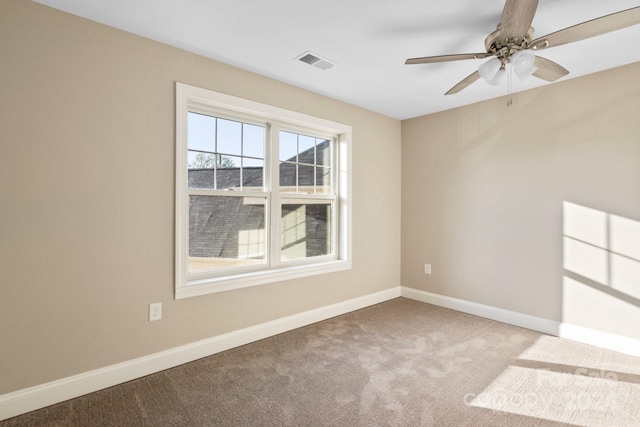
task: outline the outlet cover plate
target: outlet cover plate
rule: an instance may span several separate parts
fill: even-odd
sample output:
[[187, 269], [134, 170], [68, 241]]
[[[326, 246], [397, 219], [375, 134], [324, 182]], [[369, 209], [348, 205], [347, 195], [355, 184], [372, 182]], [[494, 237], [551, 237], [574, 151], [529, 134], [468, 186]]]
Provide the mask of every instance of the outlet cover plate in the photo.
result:
[[162, 303], [153, 303], [149, 305], [149, 321], [153, 321], [160, 320], [162, 316]]

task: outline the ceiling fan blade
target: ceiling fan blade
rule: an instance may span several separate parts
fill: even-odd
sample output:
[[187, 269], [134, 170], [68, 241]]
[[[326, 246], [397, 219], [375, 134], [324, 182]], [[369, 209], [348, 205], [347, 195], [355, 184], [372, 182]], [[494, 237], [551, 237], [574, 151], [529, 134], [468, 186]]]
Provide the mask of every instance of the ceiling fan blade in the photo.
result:
[[538, 69], [532, 75], [546, 81], [553, 82], [566, 75], [570, 72], [560, 65], [552, 61], [542, 57], [536, 56], [535, 61], [535, 65]]
[[508, 39], [517, 39], [522, 40], [527, 34], [531, 26], [538, 4], [538, 0], [506, 0], [505, 6], [503, 10], [500, 27], [500, 38], [505, 41]]
[[453, 87], [447, 92], [444, 94], [447, 95], [455, 94], [457, 93], [464, 89], [476, 81], [480, 78], [480, 75], [478, 71], [476, 71], [461, 81]]
[[529, 44], [534, 51], [578, 41], [597, 36], [634, 25], [640, 24], [640, 7], [635, 7], [578, 24], [536, 39]]
[[446, 55], [425, 57], [415, 58], [411, 58], [406, 60], [405, 64], [414, 64], [437, 63], [442, 62], [462, 60], [473, 59], [480, 59], [485, 58], [493, 55], [485, 52], [486, 53], [460, 54]]

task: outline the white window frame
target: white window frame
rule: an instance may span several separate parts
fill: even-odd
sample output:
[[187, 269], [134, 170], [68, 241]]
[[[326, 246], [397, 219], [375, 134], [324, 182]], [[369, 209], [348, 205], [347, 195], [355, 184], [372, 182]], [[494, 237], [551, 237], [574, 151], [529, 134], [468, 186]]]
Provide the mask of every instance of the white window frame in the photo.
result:
[[[351, 126], [245, 99], [176, 82], [176, 180], [175, 227], [175, 298], [179, 299], [320, 274], [351, 269], [351, 217]], [[280, 198], [306, 199], [307, 195], [295, 193], [279, 193], [277, 182], [270, 172], [277, 178], [279, 160], [277, 154], [277, 135], [280, 130], [313, 134], [311, 135], [334, 138], [333, 177], [336, 193], [332, 220], [333, 246], [332, 255], [308, 258], [297, 261], [289, 261], [245, 271], [223, 274], [219, 272], [188, 274], [189, 197], [194, 191], [188, 189], [187, 172], [188, 130], [187, 119], [189, 111], [205, 113], [209, 112], [214, 116], [235, 117], [244, 122], [260, 122], [267, 124], [271, 139], [270, 150], [265, 153], [265, 191], [256, 192], [256, 196], [264, 197], [267, 193], [267, 221], [265, 225], [266, 240], [270, 242], [268, 250], [279, 253], [278, 239], [271, 238], [273, 234], [280, 235]], [[207, 190], [196, 192], [206, 194]], [[212, 195], [218, 191], [210, 190]]]

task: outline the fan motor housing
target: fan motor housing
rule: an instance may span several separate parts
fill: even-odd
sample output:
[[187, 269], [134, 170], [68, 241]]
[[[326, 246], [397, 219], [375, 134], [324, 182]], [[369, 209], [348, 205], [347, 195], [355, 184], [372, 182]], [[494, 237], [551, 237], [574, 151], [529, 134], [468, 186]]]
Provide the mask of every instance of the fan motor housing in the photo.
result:
[[485, 40], [485, 47], [487, 52], [501, 59], [510, 57], [514, 53], [520, 50], [524, 50], [528, 48], [533, 36], [534, 28], [530, 27], [528, 31], [523, 38], [504, 40], [502, 40], [500, 26], [499, 28], [487, 36]]

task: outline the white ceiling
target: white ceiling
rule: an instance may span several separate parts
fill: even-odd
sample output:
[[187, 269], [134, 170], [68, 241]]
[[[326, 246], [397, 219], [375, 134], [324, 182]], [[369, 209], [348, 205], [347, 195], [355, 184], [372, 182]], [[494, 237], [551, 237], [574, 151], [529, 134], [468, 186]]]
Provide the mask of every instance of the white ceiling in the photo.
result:
[[[46, 5], [198, 54], [399, 119], [415, 117], [505, 95], [507, 85], [495, 87], [480, 80], [458, 94], [443, 96], [447, 90], [474, 71], [484, 60], [470, 60], [436, 64], [404, 65], [406, 58], [447, 54], [484, 52], [484, 40], [500, 21], [504, 0], [457, 0], [437, 1], [415, 0], [76, 0], [33, 0]], [[560, 81], [640, 61], [640, 24], [605, 35], [542, 51], [538, 54], [557, 62], [571, 73]], [[532, 24], [535, 38], [581, 22], [640, 5], [640, 0], [539, 0], [538, 10]], [[295, 59], [308, 50], [338, 65], [324, 72]], [[531, 76], [524, 83], [514, 77], [513, 90], [519, 91], [550, 84]]]

